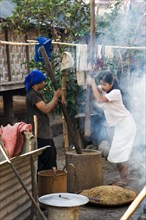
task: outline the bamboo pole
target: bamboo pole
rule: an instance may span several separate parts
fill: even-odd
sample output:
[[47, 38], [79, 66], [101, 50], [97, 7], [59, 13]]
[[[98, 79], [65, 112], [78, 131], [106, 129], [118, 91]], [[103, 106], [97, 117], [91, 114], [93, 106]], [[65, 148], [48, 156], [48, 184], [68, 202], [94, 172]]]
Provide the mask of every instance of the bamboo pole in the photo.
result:
[[[26, 54], [26, 59], [27, 65], [26, 63], [27, 67], [27, 71], [30, 72], [30, 65], [29, 67], [30, 58], [29, 47], [25, 46]], [[28, 35], [26, 33], [25, 38], [25, 42], [27, 42]]]
[[[68, 127], [68, 129], [70, 132], [72, 139], [74, 145], [76, 150], [77, 154], [82, 154], [82, 151], [76, 139], [75, 130], [74, 132], [73, 128], [70, 117], [69, 117], [65, 104], [60, 101], [59, 102], [59, 103], [61, 107], [63, 113]], [[42, 56], [43, 56], [46, 69], [47, 73], [51, 80], [53, 84], [54, 89], [57, 90], [58, 88], [57, 82], [55, 77], [54, 74], [51, 64], [49, 60], [46, 52], [44, 46], [41, 46], [40, 49]]]
[[144, 186], [144, 188], [142, 190], [131, 204], [125, 213], [121, 218], [120, 220], [128, 220], [133, 213], [142, 201], [146, 196], [146, 186]]
[[35, 115], [33, 115], [34, 125], [34, 135], [36, 138], [37, 140], [38, 130], [38, 125], [37, 116]]
[[20, 46], [28, 46], [33, 45], [31, 46], [36, 45], [39, 43], [31, 43], [19, 42], [15, 42], [5, 41], [1, 41], [0, 39], [0, 44], [7, 45]]
[[[28, 43], [20, 42], [16, 42], [4, 41], [0, 40], [0, 44], [5, 45], [5, 44], [19, 46], [19, 45], [21, 46], [25, 45], [29, 46], [38, 45], [39, 43], [37, 41], [33, 40], [28, 40], [27, 39]], [[123, 49], [127, 49], [142, 50], [146, 50], [146, 46], [124, 46], [116, 45], [118, 46], [112, 45], [103, 45], [106, 46], [110, 46], [112, 48]], [[71, 46], [76, 46], [80, 44], [69, 43], [63, 42], [56, 42], [52, 41], [52, 44], [57, 44]]]
[[[0, 44], [4, 44], [5, 45], [6, 44], [7, 45], [22, 46], [29, 46], [38, 45], [40, 44], [36, 41], [32, 40], [28, 40], [27, 39], [28, 43], [22, 42], [17, 42], [3, 41], [0, 40]], [[52, 44], [57, 44], [69, 46], [75, 46], [79, 44], [70, 43], [60, 42], [53, 42], [52, 40]]]
[[[11, 76], [11, 65], [10, 54], [9, 45], [6, 45], [6, 57], [7, 61], [8, 75], [8, 81], [11, 81], [12, 77]], [[9, 40], [8, 31], [9, 30], [5, 29], [5, 40], [8, 41]]]
[[[91, 66], [93, 65], [95, 61], [94, 62], [95, 46], [95, 0], [90, 0], [90, 14], [91, 18], [90, 25], [90, 34], [89, 51], [89, 63]], [[91, 116], [90, 118], [91, 112], [91, 86], [87, 85], [86, 95], [86, 99], [85, 114], [85, 130], [84, 134], [87, 138], [88, 137], [91, 135]], [[91, 72], [90, 73], [91, 75]]]
[[[69, 147], [69, 141], [68, 130], [66, 122], [63, 113], [62, 115], [62, 121], [63, 127], [64, 141], [64, 145], [65, 151], [68, 151]], [[62, 89], [61, 87], [62, 93], [62, 97], [64, 101], [65, 104], [66, 102], [66, 70], [63, 70], [62, 73]]]

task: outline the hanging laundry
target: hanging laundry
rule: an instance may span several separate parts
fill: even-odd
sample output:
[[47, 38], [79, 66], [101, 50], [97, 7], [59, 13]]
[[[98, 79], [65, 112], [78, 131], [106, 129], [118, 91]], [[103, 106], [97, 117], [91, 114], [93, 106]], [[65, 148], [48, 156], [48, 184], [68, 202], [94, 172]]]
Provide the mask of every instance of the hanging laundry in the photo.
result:
[[102, 45], [97, 45], [97, 58], [101, 59], [102, 57]]
[[84, 86], [85, 84], [85, 72], [83, 71], [87, 71], [88, 67], [88, 51], [87, 44], [77, 44], [76, 47], [76, 64], [77, 78], [77, 82], [80, 87], [81, 85]]
[[74, 60], [70, 52], [63, 52], [62, 55], [61, 67], [61, 71], [62, 71], [71, 67], [74, 65]]
[[85, 80], [85, 72], [83, 71], [77, 71], [77, 84], [80, 86], [84, 86], [86, 81]]
[[51, 58], [51, 44], [52, 40], [44, 37], [40, 37], [36, 39], [38, 41], [39, 45], [35, 45], [35, 51], [34, 60], [37, 62], [42, 62], [44, 61], [42, 55], [40, 51], [40, 47], [43, 46], [44, 46], [44, 47], [49, 59]]
[[86, 71], [87, 69], [87, 61], [88, 57], [87, 44], [77, 44], [76, 47], [76, 67], [77, 71]]
[[3, 143], [9, 157], [10, 158], [14, 156], [16, 156], [20, 154], [24, 143], [24, 132], [27, 131], [32, 132], [32, 126], [31, 124], [27, 124], [23, 122], [18, 122], [13, 125], [8, 124], [7, 126], [1, 126], [0, 131], [0, 139]]
[[120, 11], [125, 15], [126, 12], [127, 14], [130, 9], [132, 1], [130, 0], [126, 1], [128, 0], [125, 0], [121, 2], [120, 7]]
[[113, 50], [112, 46], [105, 46], [105, 57], [109, 59], [112, 58], [113, 58]]

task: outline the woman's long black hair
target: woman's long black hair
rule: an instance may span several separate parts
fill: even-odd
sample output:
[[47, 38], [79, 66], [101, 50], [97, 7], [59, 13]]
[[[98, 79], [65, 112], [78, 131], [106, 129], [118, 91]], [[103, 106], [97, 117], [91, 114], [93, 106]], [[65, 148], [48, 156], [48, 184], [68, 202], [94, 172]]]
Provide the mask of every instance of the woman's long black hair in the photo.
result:
[[113, 75], [111, 72], [107, 71], [104, 71], [100, 72], [98, 76], [98, 80], [101, 81], [101, 80], [107, 83], [112, 84], [113, 84], [113, 85], [110, 91], [107, 92], [109, 92], [114, 89], [118, 89], [121, 90], [119, 86], [119, 84], [117, 80]]
[[105, 71], [101, 71], [98, 75], [98, 81], [102, 80], [103, 81], [110, 84], [114, 83], [113, 84], [113, 85], [111, 89], [109, 89], [111, 90], [106, 93], [108, 93], [112, 90], [114, 89], [118, 89], [120, 90], [122, 95], [122, 99], [124, 104], [127, 108], [128, 110], [129, 108], [127, 101], [127, 97], [126, 97], [124, 92], [120, 87], [118, 80], [116, 79], [112, 73], [106, 70]]

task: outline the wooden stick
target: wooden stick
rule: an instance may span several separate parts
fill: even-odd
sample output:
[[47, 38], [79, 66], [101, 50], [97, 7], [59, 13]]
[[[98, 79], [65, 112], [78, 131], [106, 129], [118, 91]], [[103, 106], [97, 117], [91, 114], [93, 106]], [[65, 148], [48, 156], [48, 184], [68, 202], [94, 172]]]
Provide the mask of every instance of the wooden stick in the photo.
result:
[[[79, 44], [70, 43], [68, 43], [62, 42], [52, 41], [52, 44], [58, 44], [62, 45], [75, 46]], [[38, 43], [38, 41], [34, 40], [26, 40], [29, 42], [34, 43]]]
[[0, 149], [2, 152], [6, 160], [11, 167], [19, 181], [27, 194], [37, 210], [38, 210], [38, 212], [42, 220], [47, 220], [45, 216], [41, 210], [40, 209], [37, 203], [32, 196], [22, 180], [19, 174], [14, 166], [11, 162], [8, 156], [7, 155], [7, 154], [3, 146], [2, 145], [1, 141], [0, 144]]
[[33, 116], [34, 122], [34, 134], [37, 140], [38, 130], [38, 125], [37, 116], [35, 115]]
[[[63, 128], [64, 140], [64, 147], [66, 152], [69, 148], [69, 143], [68, 130], [67, 125], [63, 114], [62, 117]], [[66, 70], [63, 70], [62, 73], [62, 96], [64, 100], [65, 104], [66, 102], [66, 73], [67, 75]]]
[[[78, 144], [75, 133], [73, 129], [73, 128], [70, 117], [69, 117], [65, 104], [60, 101], [59, 103], [62, 111], [64, 115], [68, 128], [68, 129], [70, 132], [72, 139], [74, 145], [77, 153], [80, 154], [82, 154], [82, 151], [79, 145]], [[57, 90], [58, 88], [57, 82], [55, 77], [53, 71], [52, 67], [46, 52], [44, 46], [41, 46], [40, 49], [40, 51], [44, 59], [45, 65], [48, 75], [50, 78], [52, 82], [54, 89]]]
[[34, 135], [36, 140], [35, 144], [35, 148], [38, 149], [38, 143], [37, 139], [38, 135], [38, 120], [36, 115], [33, 115], [34, 125]]
[[[4, 41], [0, 41], [0, 44], [4, 44], [5, 45], [6, 44], [7, 45], [22, 46], [28, 46], [35, 45], [39, 45], [38, 41], [32, 40], [28, 40], [27, 39], [28, 43], [22, 42], [12, 42]], [[70, 43], [58, 42], [53, 42], [52, 40], [52, 44], [57, 44], [71, 46], [76, 46], [77, 44]]]
[[[95, 31], [95, 0], [90, 0], [90, 18], [91, 16], [90, 25], [90, 32], [89, 53], [89, 62], [92, 66], [95, 62]], [[86, 98], [85, 115], [85, 131], [84, 133], [85, 137], [90, 137], [91, 133], [91, 102], [92, 93], [91, 86], [89, 85], [87, 85], [86, 94]], [[91, 71], [89, 74], [91, 75]]]
[[57, 44], [70, 46], [75, 46], [79, 44], [70, 43], [60, 42], [56, 42], [52, 41], [52, 44]]
[[146, 185], [143, 189], [138, 195], [135, 199], [131, 204], [125, 213], [121, 218], [120, 220], [125, 220], [129, 219], [130, 215], [131, 216], [138, 206], [146, 196]]
[[40, 43], [32, 43], [18, 42], [14, 42], [4, 41], [0, 41], [0, 44], [2, 44], [6, 45], [4, 44], [8, 45], [21, 46], [27, 46], [39, 44]]

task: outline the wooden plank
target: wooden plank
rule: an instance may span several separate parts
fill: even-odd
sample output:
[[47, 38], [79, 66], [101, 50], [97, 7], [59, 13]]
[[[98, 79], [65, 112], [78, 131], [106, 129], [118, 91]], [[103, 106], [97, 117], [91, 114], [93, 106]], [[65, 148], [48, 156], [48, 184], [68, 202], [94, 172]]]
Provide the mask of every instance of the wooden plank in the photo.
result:
[[[11, 158], [10, 160], [15, 164], [16, 161], [17, 163], [20, 159], [22, 161], [25, 157], [29, 157], [28, 158], [32, 155], [34, 157], [36, 157], [42, 153], [43, 151], [44, 150], [48, 148], [48, 146], [44, 146], [46, 147], [43, 147], [39, 149], [37, 149], [33, 151], [28, 152], [24, 154]], [[7, 163], [7, 164], [9, 163], [5, 160], [1, 162], [0, 161], [0, 165]]]

